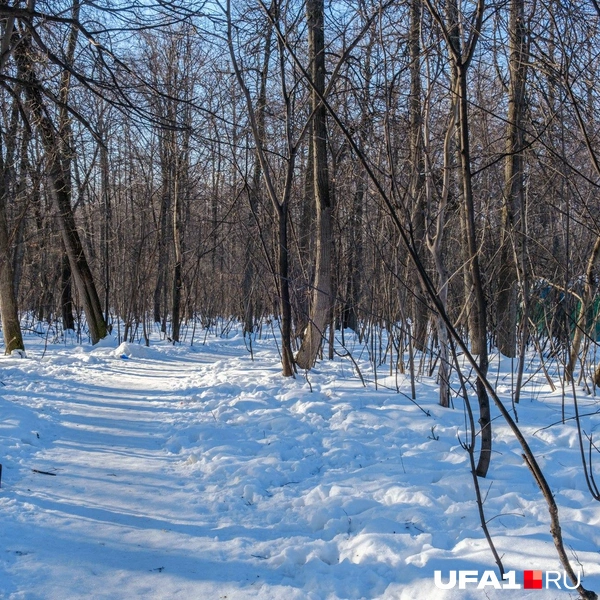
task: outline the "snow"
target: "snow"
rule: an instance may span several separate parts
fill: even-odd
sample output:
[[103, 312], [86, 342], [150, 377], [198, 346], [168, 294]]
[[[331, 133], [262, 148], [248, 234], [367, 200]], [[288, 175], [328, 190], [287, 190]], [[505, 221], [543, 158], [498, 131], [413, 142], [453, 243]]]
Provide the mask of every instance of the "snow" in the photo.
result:
[[[440, 569], [445, 582], [450, 570], [494, 570], [496, 566], [480, 526], [468, 457], [460, 442], [466, 440], [464, 411], [457, 400], [454, 411], [438, 407], [436, 381], [422, 376], [417, 384], [417, 403], [411, 402], [408, 376], [386, 377], [390, 366], [380, 368], [377, 385], [363, 386], [350, 360], [322, 361], [306, 378], [282, 379], [274, 339], [256, 339], [252, 359], [240, 334], [234, 330], [226, 337], [207, 336], [205, 344], [173, 346], [153, 339], [151, 347], [109, 340], [96, 347], [62, 343], [31, 335], [27, 339], [27, 358], [13, 356], [0, 358], [0, 461], [3, 466], [0, 494], [0, 597], [12, 600], [112, 599], [344, 599], [379, 598], [396, 600], [500, 598], [576, 598], [575, 592], [552, 590], [436, 589], [433, 572]], [[571, 396], [565, 395], [566, 422], [562, 423], [563, 392], [552, 392], [533, 361], [528, 368], [528, 383], [518, 410], [519, 422], [555, 492], [568, 554], [588, 589], [600, 590], [600, 504], [592, 499], [584, 479]], [[562, 570], [550, 534], [547, 507], [521, 458], [521, 450], [507, 426], [495, 415], [493, 460], [488, 478], [480, 481], [491, 534], [507, 570], [515, 570], [520, 584], [523, 569]], [[600, 423], [598, 399], [577, 390], [585, 431], [591, 433]], [[510, 360], [494, 358], [492, 367], [501, 396], [510, 405]], [[371, 367], [364, 356], [358, 364], [365, 376]]]

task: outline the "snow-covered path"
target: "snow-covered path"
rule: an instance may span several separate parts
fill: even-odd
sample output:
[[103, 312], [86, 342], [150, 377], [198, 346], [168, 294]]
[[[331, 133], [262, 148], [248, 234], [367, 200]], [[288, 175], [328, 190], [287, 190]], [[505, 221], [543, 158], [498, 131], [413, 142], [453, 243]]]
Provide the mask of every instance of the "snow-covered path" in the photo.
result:
[[[128, 345], [94, 348], [52, 348], [43, 358], [32, 351], [28, 360], [8, 358], [1, 361], [0, 460], [4, 467], [0, 497], [0, 597], [15, 600], [166, 598], [205, 599], [238, 598], [330, 599], [379, 598], [404, 600], [480, 598], [481, 590], [437, 590], [433, 585], [434, 569], [494, 569], [493, 560], [480, 530], [466, 454], [459, 442], [464, 420], [461, 411], [444, 411], [436, 405], [433, 383], [419, 385], [420, 408], [395, 391], [364, 389], [348, 364], [337, 362], [314, 372], [309, 380], [282, 380], [273, 344], [258, 345], [252, 362], [238, 337], [195, 349]], [[493, 535], [508, 569], [557, 569], [558, 565], [543, 504], [511, 438], [496, 421], [495, 460], [485, 505]], [[588, 498], [577, 462], [572, 429], [565, 425], [532, 436], [541, 460], [551, 469], [568, 545], [584, 566], [587, 581], [599, 581], [600, 509]], [[543, 419], [553, 419], [558, 407], [550, 400], [523, 407], [523, 427], [533, 433]], [[488, 598], [563, 598], [568, 592], [486, 591]]]
[[[165, 449], [181, 399], [176, 391], [199, 370], [196, 362], [174, 361], [157, 369], [156, 361], [115, 360], [109, 370], [101, 358], [96, 365], [51, 365], [41, 380], [32, 381], [12, 399], [37, 408], [38, 420], [32, 423], [28, 436], [15, 441], [21, 478], [11, 487], [13, 473], [5, 467], [3, 503], [16, 520], [6, 532], [10, 556], [0, 589], [5, 596], [20, 598], [113, 598], [120, 588], [124, 597], [157, 597], [174, 598], [185, 593], [212, 567], [208, 561], [198, 562], [198, 544], [213, 544], [206, 527], [200, 526], [193, 507], [198, 501], [196, 489], [172, 478], [179, 458]], [[14, 579], [28, 582], [27, 589], [2, 586]], [[31, 470], [56, 473], [54, 477]]]

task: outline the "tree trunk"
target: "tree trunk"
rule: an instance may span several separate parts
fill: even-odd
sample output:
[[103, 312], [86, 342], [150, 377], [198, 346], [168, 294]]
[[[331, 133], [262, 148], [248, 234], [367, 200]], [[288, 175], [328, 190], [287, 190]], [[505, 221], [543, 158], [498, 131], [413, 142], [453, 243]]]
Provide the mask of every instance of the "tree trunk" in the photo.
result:
[[[73, 278], [77, 287], [86, 317], [92, 344], [96, 344], [107, 335], [107, 329], [101, 305], [92, 274], [88, 264], [77, 228], [71, 206], [70, 182], [68, 183], [60, 160], [55, 159], [49, 170], [49, 176], [52, 183], [51, 194], [66, 252], [70, 265]], [[46, 153], [53, 152], [53, 147], [46, 147]], [[47, 137], [44, 133], [42, 137]]]
[[14, 291], [14, 277], [12, 265], [12, 258], [6, 214], [7, 186], [5, 165], [0, 155], [0, 202], [0, 312], [6, 355], [10, 355], [15, 350], [25, 350], [19, 320], [17, 303]]
[[[245, 303], [244, 310], [244, 335], [251, 335], [254, 329], [255, 319], [254, 293], [255, 277], [255, 265], [256, 239], [259, 234], [252, 235], [257, 226], [261, 177], [261, 163], [256, 152], [253, 169], [251, 187], [248, 194], [250, 212], [248, 216], [248, 234], [246, 238], [244, 273], [242, 285], [243, 297]], [[260, 86], [256, 111], [256, 121], [260, 143], [264, 145], [266, 98], [267, 86], [271, 53], [271, 44], [273, 27], [269, 20], [266, 27], [264, 52], [262, 70], [260, 76]]]
[[69, 259], [63, 247], [61, 270], [61, 311], [63, 327], [64, 330], [75, 330], [75, 323], [73, 313], [73, 305], [71, 281], [71, 269]]
[[[292, 186], [297, 148], [291, 141], [291, 122], [292, 118], [291, 105], [284, 78], [282, 78], [282, 90], [286, 103], [286, 120], [288, 156], [286, 158], [285, 183], [279, 200], [270, 166], [265, 155], [264, 141], [258, 123], [250, 92], [245, 82], [235, 54], [233, 42], [233, 25], [231, 17], [231, 1], [227, 0], [226, 5], [227, 29], [227, 37], [229, 52], [236, 78], [244, 95], [253, 136], [256, 146], [256, 156], [260, 163], [263, 180], [276, 215], [277, 231], [277, 240], [278, 272], [273, 268], [272, 273], [281, 305], [282, 369], [284, 376], [293, 376], [295, 372], [291, 344], [291, 309], [289, 285], [288, 217], [288, 210]], [[273, 1], [270, 11], [273, 22], [278, 18], [278, 4]], [[279, 43], [280, 60], [283, 60], [283, 45]]]
[[[24, 82], [25, 93], [40, 136], [41, 142], [49, 163], [47, 175], [51, 183], [50, 194], [72, 273], [85, 313], [91, 339], [94, 345], [107, 335], [107, 329], [95, 283], [85, 255], [82, 243], [77, 228], [71, 204], [70, 165], [70, 159], [64, 154], [65, 142], [51, 120], [40, 90], [40, 83], [35, 72], [32, 60], [32, 49], [27, 38], [22, 37], [15, 50], [15, 57]], [[68, 77], [64, 75], [63, 92], [68, 86]]]
[[[16, 191], [16, 199], [20, 209], [22, 212], [20, 216], [16, 232], [16, 238], [13, 243], [14, 250], [12, 259], [14, 282], [14, 296], [18, 299], [23, 270], [23, 263], [25, 252], [25, 245], [24, 240], [26, 225], [26, 212], [24, 207], [28, 204], [26, 197], [31, 185], [28, 179], [28, 174], [30, 170], [30, 166], [28, 156], [28, 150], [31, 139], [31, 130], [27, 128], [23, 128], [20, 155], [20, 161], [18, 178], [19, 178]], [[23, 208], [20, 207], [22, 203]]]
[[[183, 237], [182, 232], [183, 222], [183, 195], [187, 185], [181, 185], [182, 181], [186, 182], [187, 157], [187, 145], [184, 141], [184, 148], [181, 153], [183, 154], [183, 161], [179, 160], [179, 150], [175, 147], [175, 152], [176, 156], [174, 190], [173, 197], [173, 238], [174, 260], [172, 300], [172, 338], [174, 342], [180, 342], [181, 310], [181, 294], [183, 286], [182, 276], [183, 266]], [[184, 163], [181, 169], [180, 162]]]
[[311, 90], [311, 107], [314, 113], [312, 139], [314, 158], [313, 180], [316, 209], [316, 222], [317, 234], [315, 264], [315, 277], [312, 292], [309, 323], [299, 351], [296, 357], [296, 362], [300, 368], [309, 369], [313, 367], [323, 339], [330, 317], [332, 302], [332, 267], [331, 263], [332, 237], [332, 208], [330, 198], [327, 151], [326, 109], [318, 97], [325, 93], [324, 11], [324, 0], [307, 0], [307, 14], [309, 45], [309, 58], [311, 62], [311, 75], [315, 88]]
[[523, 0], [511, 0], [509, 31], [509, 45], [510, 53], [509, 64], [510, 76], [504, 189], [499, 279], [496, 303], [497, 325], [497, 342], [499, 351], [506, 356], [513, 358], [516, 354], [517, 313], [517, 293], [518, 271], [517, 256], [521, 256], [522, 232], [521, 216], [524, 200], [524, 160], [523, 156], [524, 138], [524, 123], [526, 104], [525, 92], [527, 61]]
[[108, 136], [105, 128], [103, 112], [101, 113], [99, 121], [99, 132], [104, 142], [100, 148], [101, 184], [101, 189], [103, 205], [103, 220], [101, 228], [102, 250], [104, 273], [104, 317], [107, 325], [109, 321], [110, 307], [110, 261], [111, 257], [110, 250], [110, 242], [112, 215], [110, 193], [109, 165], [108, 150], [106, 144], [108, 141]]
[[[420, 42], [421, 30], [421, 0], [411, 0], [410, 7], [410, 30], [409, 34], [410, 76], [411, 80], [410, 89], [409, 112], [410, 144], [411, 165], [412, 169], [409, 192], [413, 208], [411, 222], [413, 239], [416, 251], [421, 261], [424, 262], [425, 220], [425, 176], [423, 146], [421, 91], [421, 46]], [[426, 293], [415, 270], [411, 269], [412, 284], [414, 292], [412, 297], [414, 330], [414, 348], [421, 352], [426, 349], [427, 343], [428, 309], [426, 301]]]
[[[482, 275], [479, 262], [475, 220], [474, 199], [472, 185], [468, 112], [467, 81], [467, 70], [461, 65], [458, 69], [458, 90], [461, 169], [461, 175], [463, 187], [463, 205], [467, 238], [466, 242], [469, 255], [468, 267], [471, 278], [471, 283], [475, 298], [471, 322], [472, 352], [479, 355], [478, 361], [480, 370], [483, 375], [487, 376], [489, 362], [487, 348], [487, 325], [486, 304], [483, 287]], [[476, 384], [479, 407], [479, 422], [481, 429], [481, 446], [477, 469], [477, 475], [481, 477], [486, 476], [491, 458], [492, 444], [490, 404], [488, 395], [482, 380], [478, 379]]]
[[[1, 147], [0, 150], [0, 303], [0, 315], [5, 346], [5, 354], [10, 355], [14, 349], [24, 351], [24, 344], [19, 320], [16, 290], [17, 288], [13, 266], [12, 254], [7, 221], [7, 202], [9, 191], [8, 165], [4, 162]], [[13, 33], [14, 19], [10, 18], [5, 24], [1, 48], [2, 52], [0, 59], [0, 73], [3, 73]], [[21, 156], [21, 172], [26, 164], [27, 144], [29, 140], [28, 134], [24, 132], [24, 141], [20, 150], [26, 154]], [[13, 106], [14, 117], [13, 122], [16, 130], [17, 106], [16, 102]], [[14, 149], [14, 137], [10, 142]], [[22, 171], [19, 176], [25, 176]], [[8, 132], [14, 135], [14, 131]]]
[[[453, 151], [452, 146], [458, 105], [455, 97], [451, 106], [450, 120], [445, 136], [443, 150], [443, 167], [442, 188], [435, 213], [435, 227], [433, 236], [426, 240], [434, 262], [438, 278], [438, 296], [445, 312], [447, 314], [449, 277], [445, 263], [443, 250], [444, 246], [443, 241], [450, 190], [451, 168]], [[439, 400], [440, 405], [444, 407], [450, 407], [450, 353], [448, 329], [442, 315], [438, 314], [436, 322], [440, 355], [439, 360], [438, 382], [440, 387]], [[430, 105], [428, 101], [426, 114], [424, 118], [425, 170], [427, 174], [425, 180], [425, 186], [427, 205], [431, 207], [433, 202], [433, 195], [436, 188], [429, 159], [432, 154], [426, 150], [429, 143], [428, 121]]]
[[488, 368], [486, 302], [484, 294], [482, 275], [479, 262], [475, 218], [474, 197], [472, 182], [468, 104], [468, 70], [476, 48], [481, 30], [485, 5], [483, 0], [478, 0], [472, 23], [473, 34], [469, 38], [468, 46], [464, 46], [459, 33], [458, 4], [453, 0], [448, 5], [447, 24], [432, 5], [431, 0], [426, 0], [428, 8], [442, 29], [449, 50], [453, 77], [453, 95], [458, 104], [457, 115], [457, 132], [460, 161], [460, 174], [462, 186], [462, 210], [466, 257], [465, 266], [467, 301], [472, 288], [474, 297], [469, 326], [471, 330], [472, 342], [472, 353], [478, 354], [478, 367], [480, 375], [476, 385], [479, 407], [479, 422], [481, 430], [481, 447], [476, 472], [478, 476], [485, 477], [490, 465], [492, 446], [490, 403], [485, 384]]
[[163, 317], [163, 312], [166, 308], [164, 300], [169, 255], [167, 242], [168, 218], [171, 202], [170, 180], [167, 162], [166, 151], [163, 146], [161, 150], [161, 160], [162, 184], [161, 202], [156, 234], [157, 236], [158, 254], [157, 275], [156, 284], [154, 290], [153, 301], [154, 323], [162, 323], [162, 331], [166, 333], [166, 323]]
[[284, 376], [289, 377], [294, 375], [294, 363], [293, 354], [291, 348], [291, 331], [292, 319], [289, 286], [289, 258], [287, 232], [287, 203], [284, 203], [278, 214], [278, 240], [279, 254], [278, 258], [279, 264], [281, 312], [282, 356], [282, 371]]
[[360, 300], [361, 292], [363, 259], [362, 236], [363, 207], [366, 188], [366, 176], [363, 168], [357, 165], [358, 173], [355, 191], [353, 197], [353, 204], [350, 219], [348, 258], [348, 269], [346, 286], [345, 303], [343, 310], [343, 327], [352, 329], [355, 333], [359, 333], [358, 304]]

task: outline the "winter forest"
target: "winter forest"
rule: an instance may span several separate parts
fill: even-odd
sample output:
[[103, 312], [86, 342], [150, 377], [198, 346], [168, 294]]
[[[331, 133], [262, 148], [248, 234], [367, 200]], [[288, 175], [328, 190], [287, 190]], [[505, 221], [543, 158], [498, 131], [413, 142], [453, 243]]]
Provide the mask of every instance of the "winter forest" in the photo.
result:
[[[343, 397], [354, 407], [393, 401], [395, 425], [370, 452], [382, 463], [387, 447], [422, 446], [441, 477], [463, 477], [465, 486], [452, 502], [471, 501], [470, 534], [436, 516], [435, 527], [483, 545], [477, 551], [431, 540], [437, 570], [469, 568], [495, 570], [498, 586], [511, 569], [559, 568], [575, 597], [597, 598], [581, 575], [600, 589], [600, 515], [596, 437], [600, 365], [600, 3], [539, 0], [1, 0], [0, 5], [0, 309], [4, 348], [2, 392], [27, 395], [27, 383], [78, 385], [89, 360], [157, 361], [153, 368], [203, 352], [205, 381], [189, 379], [193, 402], [210, 397], [202, 427], [218, 426], [223, 403], [248, 396], [251, 374], [269, 373], [269, 411], [295, 387], [330, 428]], [[420, 574], [400, 575], [374, 570], [366, 580], [352, 570], [334, 576], [318, 569], [344, 565], [341, 536], [348, 544], [361, 513], [368, 527], [397, 517], [341, 503], [343, 530], [309, 540], [320, 547], [319, 567], [265, 550], [248, 556], [272, 569], [257, 597], [240, 588], [151, 588], [124, 587], [128, 597], [401, 598], [481, 598], [475, 592], [436, 589], [428, 562], [411, 562], [408, 542], [393, 552]], [[10, 599], [77, 598], [76, 588], [46, 596], [18, 587], [26, 572], [12, 564], [0, 566], [17, 583], [0, 591]], [[192, 471], [200, 459], [197, 436], [165, 446]], [[537, 523], [500, 525], [497, 516], [522, 511], [524, 503], [535, 502]], [[4, 463], [17, 469], [30, 455], [6, 433]], [[273, 501], [260, 485], [248, 482], [240, 488], [247, 507]], [[386, 500], [385, 506], [406, 501], [418, 513], [431, 480], [421, 472], [414, 500]], [[533, 530], [545, 540], [510, 559], [511, 547]], [[551, 456], [559, 440], [568, 439], [568, 478]], [[500, 497], [488, 482], [503, 463], [516, 472], [498, 485]], [[528, 598], [526, 592], [501, 592], [491, 578], [485, 592], [494, 598]], [[277, 443], [307, 444], [290, 424]], [[412, 541], [426, 535], [417, 517], [407, 517]], [[505, 497], [518, 482], [528, 480], [514, 506]], [[185, 432], [196, 417], [180, 414], [172, 423]], [[345, 447], [350, 435], [327, 439], [338, 452]], [[165, 378], [197, 377], [183, 365]], [[547, 426], [546, 446], [540, 447], [536, 431]], [[396, 474], [398, 480], [410, 479], [403, 461]], [[463, 458], [444, 458], [443, 443]], [[284, 583], [305, 568], [300, 583]], [[241, 388], [217, 390], [239, 379]], [[259, 410], [249, 403], [245, 420]]]

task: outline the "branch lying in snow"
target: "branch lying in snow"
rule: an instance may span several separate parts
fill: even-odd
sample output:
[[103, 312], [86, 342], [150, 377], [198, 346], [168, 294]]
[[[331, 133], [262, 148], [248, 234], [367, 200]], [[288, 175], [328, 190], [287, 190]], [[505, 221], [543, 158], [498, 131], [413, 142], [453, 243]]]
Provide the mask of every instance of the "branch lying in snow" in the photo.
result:
[[52, 476], [56, 476], [56, 473], [50, 472], [34, 469], [32, 469], [33, 474], [34, 473], [47, 475]]

